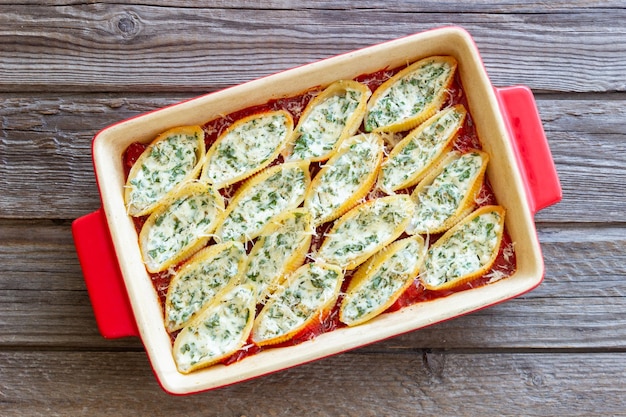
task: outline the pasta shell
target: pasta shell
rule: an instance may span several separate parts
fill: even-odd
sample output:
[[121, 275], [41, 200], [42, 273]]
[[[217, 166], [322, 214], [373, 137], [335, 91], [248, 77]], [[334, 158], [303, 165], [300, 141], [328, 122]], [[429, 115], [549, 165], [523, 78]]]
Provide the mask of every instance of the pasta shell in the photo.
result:
[[423, 240], [419, 235], [394, 242], [371, 258], [357, 269], [352, 278], [340, 307], [339, 314], [340, 320], [349, 326], [354, 326], [368, 321], [382, 313], [393, 304], [412, 283], [417, 276], [424, 257], [425, 248]]
[[254, 286], [257, 299], [257, 303], [263, 303], [269, 294], [277, 287], [284, 276], [291, 273], [303, 263], [310, 245], [313, 233], [312, 216], [304, 207], [287, 211], [275, 217], [265, 226], [250, 252], [247, 262], [242, 275], [242, 281]]
[[366, 196], [369, 192], [376, 179], [382, 158], [384, 147], [382, 138], [377, 134], [361, 134], [347, 139], [342, 143], [338, 150], [327, 162], [314, 178], [305, 196], [304, 206], [312, 213], [315, 225], [331, 221], [339, 217], [356, 204], [358, 200]]
[[251, 240], [258, 236], [265, 225], [275, 216], [284, 211], [298, 207], [303, 201], [306, 190], [310, 184], [309, 161], [296, 161], [275, 166], [268, 169], [250, 179], [240, 187], [225, 211], [221, 224], [216, 232], [217, 238], [222, 241], [237, 240], [242, 241]]
[[174, 358], [178, 371], [185, 374], [213, 364], [228, 357], [244, 346], [247, 341], [252, 328], [255, 311], [255, 303], [254, 290], [249, 286], [241, 285], [231, 287], [223, 292], [211, 303], [187, 326], [177, 335], [173, 348]]
[[429, 234], [440, 233], [448, 229], [462, 218], [469, 214], [476, 206], [475, 197], [480, 190], [489, 159], [488, 153], [476, 150], [461, 154], [453, 151], [416, 187], [411, 196], [416, 205], [414, 215], [407, 229], [407, 233], [414, 234]]
[[151, 213], [162, 201], [166, 199], [174, 192], [178, 186], [191, 179], [196, 178], [200, 170], [205, 153], [204, 132], [200, 126], [184, 126], [171, 129], [157, 136], [154, 140], [139, 157], [129, 172], [124, 191], [124, 198], [128, 214], [132, 216], [142, 216]]
[[287, 111], [279, 110], [250, 115], [235, 122], [220, 136], [207, 152], [207, 156], [202, 171], [201, 178], [220, 189], [245, 179], [267, 167], [281, 152], [293, 130], [293, 118]]
[[389, 195], [397, 190], [409, 187], [418, 183], [426, 174], [448, 151], [452, 150], [454, 140], [458, 131], [463, 125], [466, 115], [466, 111], [463, 105], [457, 105], [438, 112], [410, 133], [394, 147], [382, 164], [378, 182], [379, 187]]
[[432, 290], [441, 290], [453, 288], [482, 275], [489, 270], [497, 256], [503, 233], [505, 212], [504, 208], [500, 206], [483, 206], [472, 213], [450, 229], [428, 249], [420, 278], [425, 288]]
[[206, 244], [218, 223], [224, 210], [224, 201], [221, 195], [210, 185], [200, 182], [188, 182], [181, 188], [148, 217], [141, 230], [139, 238], [140, 248], [144, 262], [148, 271], [153, 273], [162, 271], [185, 259]]
[[246, 258], [246, 252], [241, 242], [229, 242], [221, 244], [212, 245], [195, 254], [173, 277], [169, 285], [165, 303], [165, 323], [170, 332], [175, 331], [183, 327], [196, 317], [197, 313], [221, 291], [229, 285], [237, 281]]
[[368, 258], [401, 235], [410, 221], [415, 206], [408, 195], [394, 195], [370, 200], [353, 208], [336, 221], [324, 240], [316, 255], [317, 259], [325, 262], [334, 264], [348, 270], [354, 269]]
[[334, 305], [338, 296], [343, 278], [343, 274], [340, 268], [334, 265], [310, 263], [302, 266], [287, 278], [282, 288], [274, 294], [260, 312], [255, 320], [252, 332], [252, 341], [259, 346], [281, 343], [291, 339], [308, 325], [330, 310]]
[[371, 94], [369, 88], [363, 84], [352, 80], [339, 80], [330, 85], [310, 102], [304, 110], [294, 131], [289, 141], [287, 149], [287, 160], [304, 159], [312, 161], [320, 161], [328, 159], [343, 139], [354, 135], [362, 122], [367, 101]]
[[418, 61], [399, 72], [380, 86], [374, 93], [368, 103], [364, 122], [365, 130], [369, 132], [384, 131], [391, 131], [396, 132], [412, 129], [431, 116], [440, 109], [445, 100], [447, 90], [452, 82], [457, 65], [456, 59], [449, 56], [433, 56]]

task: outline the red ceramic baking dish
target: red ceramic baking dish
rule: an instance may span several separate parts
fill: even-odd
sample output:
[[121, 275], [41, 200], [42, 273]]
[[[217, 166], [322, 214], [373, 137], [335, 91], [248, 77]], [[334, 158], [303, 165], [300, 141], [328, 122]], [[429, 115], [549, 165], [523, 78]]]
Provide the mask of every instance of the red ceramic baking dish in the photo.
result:
[[[494, 88], [491, 84], [477, 49], [470, 35], [461, 28], [447, 27], [409, 36], [326, 59], [203, 96], [118, 123], [99, 132], [93, 140], [93, 160], [102, 203], [101, 209], [76, 220], [72, 227], [78, 255], [101, 335], [108, 338], [137, 336], [141, 338], [159, 383], [170, 394], [187, 394], [217, 388], [312, 361], [411, 331], [496, 304], [528, 292], [541, 283], [544, 273], [543, 259], [534, 223], [536, 212], [561, 200], [561, 188], [533, 96], [528, 88], [521, 86]], [[178, 373], [172, 354], [172, 342], [164, 324], [162, 307], [142, 260], [135, 226], [124, 205], [125, 174], [122, 161], [123, 152], [133, 142], [149, 142], [160, 133], [175, 126], [203, 124], [219, 116], [283, 97], [294, 97], [315, 86], [324, 86], [340, 79], [351, 79], [386, 68], [397, 68], [422, 58], [436, 55], [451, 55], [458, 61], [458, 73], [472, 118], [484, 150], [491, 155], [487, 175], [499, 204], [507, 208], [506, 228], [515, 246], [517, 269], [512, 276], [487, 285], [424, 302], [420, 302], [380, 316], [360, 326], [338, 328], [296, 345], [265, 350], [228, 365], [216, 365], [187, 374]]]

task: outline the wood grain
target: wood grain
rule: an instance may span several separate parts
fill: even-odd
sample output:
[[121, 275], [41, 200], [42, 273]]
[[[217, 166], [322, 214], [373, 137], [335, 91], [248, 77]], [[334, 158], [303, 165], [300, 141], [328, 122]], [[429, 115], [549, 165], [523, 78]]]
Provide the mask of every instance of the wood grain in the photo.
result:
[[626, 90], [624, 77], [626, 33], [621, 23], [626, 17], [626, 8], [613, 4], [605, 7], [546, 10], [535, 4], [519, 14], [512, 5], [497, 7], [463, 7], [468, 13], [449, 13], [455, 6], [443, 11], [433, 3], [423, 7], [411, 2], [401, 2], [394, 6], [355, 8], [347, 6], [330, 12], [322, 2], [313, 7], [302, 5], [293, 9], [280, 2], [277, 8], [257, 9], [252, 7], [192, 8], [180, 6], [83, 3], [60, 6], [28, 7], [21, 5], [5, 5], [0, 20], [0, 53], [5, 57], [0, 75], [0, 91], [74, 91], [79, 92], [126, 91], [212, 91], [323, 58], [436, 27], [453, 24], [463, 26], [473, 35], [496, 85], [523, 83], [537, 90], [566, 92], [610, 92]]
[[[592, 355], [585, 353], [495, 353], [485, 354], [407, 350], [393, 354], [357, 352], [337, 356], [229, 387], [188, 397], [171, 397], [161, 391], [155, 382], [144, 354], [129, 352], [1, 352], [0, 359], [4, 366], [0, 370], [0, 413], [21, 416], [39, 415], [62, 416], [80, 414], [130, 416], [138, 413], [159, 416], [183, 415], [189, 416], [352, 416], [479, 415], [566, 415], [571, 416], [624, 415], [626, 392], [625, 353], [600, 353]], [[580, 380], [581, 369], [585, 370], [585, 381]], [[27, 380], [22, 377], [25, 373], [32, 376]], [[79, 385], [74, 382], [78, 377], [83, 382]]]

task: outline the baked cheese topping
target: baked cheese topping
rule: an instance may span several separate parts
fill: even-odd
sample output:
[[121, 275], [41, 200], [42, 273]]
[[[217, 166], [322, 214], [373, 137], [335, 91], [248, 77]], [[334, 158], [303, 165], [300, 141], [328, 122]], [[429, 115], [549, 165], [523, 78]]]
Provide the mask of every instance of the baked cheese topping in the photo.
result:
[[245, 344], [251, 331], [255, 310], [255, 300], [253, 288], [243, 285], [238, 285], [231, 288], [221, 294], [186, 327], [180, 332], [176, 338], [173, 349], [174, 357], [178, 370], [184, 374], [212, 364], [234, 353]]
[[279, 343], [292, 337], [308, 323], [322, 314], [334, 304], [339, 292], [343, 277], [341, 269], [336, 266], [313, 263], [309, 263], [300, 268], [287, 278], [282, 289], [273, 295], [256, 318], [252, 332], [252, 341], [259, 345]]
[[356, 325], [371, 319], [381, 313], [397, 300], [404, 289], [413, 282], [423, 261], [424, 241], [420, 236], [397, 241], [371, 258], [356, 271], [340, 308], [340, 320], [350, 326]]
[[204, 134], [200, 126], [191, 126], [171, 129], [158, 136], [153, 143], [148, 146], [133, 166], [129, 174], [125, 189], [125, 197], [127, 210], [130, 215], [137, 216], [147, 214], [153, 210], [174, 188], [186, 180], [196, 175], [205, 151], [204, 144]]
[[346, 269], [353, 269], [377, 251], [397, 238], [403, 233], [413, 213], [414, 206], [409, 196], [405, 195], [395, 195], [371, 200], [357, 206], [338, 219], [323, 242], [317, 254], [318, 259], [340, 266]]
[[142, 228], [139, 241], [144, 261], [148, 270], [152, 272], [158, 272], [166, 269], [198, 249], [198, 245], [206, 243], [217, 225], [218, 220], [224, 209], [224, 202], [222, 197], [212, 186], [199, 182], [191, 182], [182, 187], [171, 202], [165, 204], [148, 218]]
[[[423, 120], [419, 116], [429, 117], [432, 113], [428, 114], [432, 109], [433, 113], [441, 104], [447, 88], [452, 79], [457, 64], [451, 57], [432, 57], [418, 61], [396, 75], [379, 87], [370, 101], [368, 112], [365, 118], [365, 130], [369, 132], [380, 130], [398, 131], [413, 127]], [[415, 123], [410, 123], [411, 119], [415, 119]]]
[[309, 209], [314, 219], [315, 224], [319, 224], [333, 220], [341, 215], [361, 198], [367, 195], [377, 175], [379, 165], [381, 161], [383, 152], [383, 140], [378, 134], [362, 134], [347, 139], [342, 143], [337, 152], [325, 165], [315, 178], [305, 197], [305, 207]]
[[453, 283], [466, 277], [473, 277], [489, 268], [495, 259], [503, 232], [504, 222], [504, 210], [498, 206], [484, 206], [477, 210], [447, 232], [428, 250], [421, 279], [428, 288], [437, 288], [449, 283]]
[[270, 219], [283, 211], [298, 207], [303, 200], [305, 192], [310, 182], [308, 167], [308, 161], [299, 161], [297, 162], [287, 163], [273, 167], [253, 178], [243, 185], [228, 207], [221, 226], [216, 232], [218, 238], [223, 241], [236, 240], [250, 240], [256, 237]]
[[388, 158], [382, 164], [379, 182], [381, 189], [388, 193], [413, 185], [418, 182], [438, 158], [447, 148], [451, 148], [451, 143], [464, 121], [466, 112], [461, 104], [444, 110], [436, 114], [413, 131], [394, 147]]
[[412, 197], [417, 206], [407, 231], [411, 233], [436, 233], [453, 216], [459, 212], [463, 205], [470, 207], [474, 204], [473, 200], [468, 203], [462, 204], [472, 197], [469, 192], [476, 190], [475, 184], [478, 177], [483, 172], [486, 162], [486, 154], [477, 152], [471, 152], [461, 155], [457, 155], [445, 166], [429, 185], [415, 190]]
[[317, 160], [326, 159], [335, 148], [338, 142], [347, 135], [352, 135], [362, 120], [365, 104], [370, 95], [369, 89], [365, 86], [354, 81], [341, 80], [332, 84], [314, 100], [310, 104], [305, 110], [295, 131], [291, 152], [288, 159], [304, 159]]
[[246, 257], [246, 253], [243, 246], [240, 242], [230, 242], [211, 246], [199, 252], [182, 268], [175, 275], [170, 282], [165, 303], [165, 319], [169, 331], [174, 331], [183, 327], [208, 303], [222, 290], [228, 285], [236, 281]]
[[202, 178], [216, 186], [216, 188], [221, 188], [246, 178], [269, 165], [280, 152], [293, 128], [293, 121], [291, 115], [285, 111], [275, 111], [250, 116], [234, 123], [213, 145], [207, 154], [207, 159], [203, 167]]
[[310, 244], [313, 232], [312, 219], [307, 210], [301, 208], [286, 212], [273, 218], [263, 231], [250, 252], [246, 267], [243, 274], [243, 282], [254, 286], [258, 303], [263, 303], [268, 293], [272, 292], [278, 284], [280, 279], [286, 274], [291, 272], [303, 262]]

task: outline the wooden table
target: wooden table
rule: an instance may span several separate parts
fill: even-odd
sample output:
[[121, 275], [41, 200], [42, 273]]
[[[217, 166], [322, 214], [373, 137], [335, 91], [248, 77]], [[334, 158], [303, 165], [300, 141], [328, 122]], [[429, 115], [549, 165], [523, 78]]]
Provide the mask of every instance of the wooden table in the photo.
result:
[[[259, 416], [570, 415], [626, 415], [626, 127], [626, 4], [623, 0], [605, 1], [506, 2], [502, 1], [263, 1], [218, 0], [210, 8], [181, 0], [166, 2], [50, 2], [30, 5], [4, 1], [0, 7], [0, 337], [0, 416], [60, 415]], [[111, 123], [188, 98], [350, 50], [448, 24], [462, 25], [474, 36], [494, 86], [524, 84], [533, 88], [564, 192], [563, 202], [540, 212], [536, 219], [546, 263], [545, 281], [535, 291], [504, 304], [367, 347], [237, 385], [187, 397], [171, 397], [158, 387], [139, 339], [104, 340], [98, 332], [70, 233], [71, 221], [100, 207], [89, 148], [94, 134]]]

